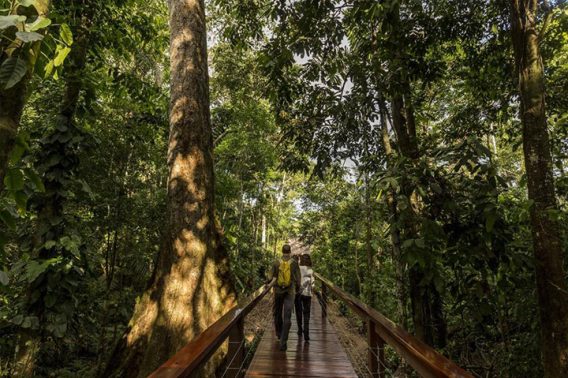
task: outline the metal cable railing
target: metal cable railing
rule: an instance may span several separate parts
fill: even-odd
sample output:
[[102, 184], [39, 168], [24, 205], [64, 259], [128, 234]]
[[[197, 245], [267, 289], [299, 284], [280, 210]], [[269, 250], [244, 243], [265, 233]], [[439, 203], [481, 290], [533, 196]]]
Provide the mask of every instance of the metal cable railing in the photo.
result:
[[[413, 368], [418, 375], [425, 377], [456, 377], [473, 378], [473, 376], [429, 346], [418, 339], [374, 309], [368, 306], [336, 286], [324, 277], [315, 273], [316, 279], [321, 282], [322, 288], [319, 297], [322, 308], [322, 316], [327, 317], [330, 310], [340, 312], [338, 308], [334, 308], [336, 302], [329, 299], [329, 292], [361, 318], [366, 325], [367, 335], [366, 364], [357, 363], [358, 373], [364, 377], [377, 377], [381, 378], [394, 375], [393, 367], [388, 365], [385, 358], [385, 348], [389, 347], [407, 364]], [[349, 352], [356, 363], [363, 357], [353, 351]]]

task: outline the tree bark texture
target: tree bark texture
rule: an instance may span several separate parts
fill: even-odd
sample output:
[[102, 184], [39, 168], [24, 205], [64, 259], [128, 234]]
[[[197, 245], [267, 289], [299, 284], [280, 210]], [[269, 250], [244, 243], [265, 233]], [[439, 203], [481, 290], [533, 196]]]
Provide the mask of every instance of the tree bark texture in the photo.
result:
[[[210, 122], [205, 13], [204, 0], [170, 0], [170, 11], [171, 100], [170, 107], [170, 132], [168, 152], [169, 175], [167, 200], [168, 214], [167, 223], [157, 263], [148, 288], [137, 303], [130, 325], [114, 353], [103, 376], [144, 377], [154, 370], [188, 342], [214, 322], [236, 303], [227, 256], [220, 243], [220, 231], [215, 219], [214, 200], [213, 139]], [[218, 354], [207, 367], [208, 376], [220, 361]]]
[[541, 326], [541, 350], [545, 373], [545, 377], [568, 377], [568, 293], [563, 265], [563, 255], [561, 239], [561, 225], [551, 214], [558, 209], [555, 194], [552, 163], [545, 107], [544, 67], [539, 47], [539, 38], [536, 26], [537, 0], [511, 0], [511, 16], [512, 38], [519, 83], [520, 101], [520, 116], [523, 127], [523, 148], [528, 187], [528, 197], [533, 203], [530, 209], [534, 254], [535, 258], [537, 292]]
[[[392, 125], [397, 138], [397, 146], [401, 155], [406, 159], [405, 163], [410, 172], [420, 158], [420, 153], [416, 129], [416, 123], [412, 98], [411, 84], [407, 75], [406, 58], [402, 49], [407, 44], [401, 32], [400, 7], [400, 2], [395, 2], [390, 5], [389, 20], [391, 24], [390, 45], [394, 46], [391, 64], [396, 72], [389, 86], [391, 100], [392, 120]], [[409, 281], [409, 292], [411, 301], [412, 315], [416, 336], [432, 346], [435, 338], [434, 333], [441, 333], [442, 337], [445, 333], [445, 323], [437, 321], [437, 326], [434, 325], [433, 313], [442, 316], [442, 301], [432, 301], [433, 296], [439, 296], [432, 285], [424, 284], [425, 273], [423, 268], [415, 264], [408, 269]], [[420, 234], [419, 218], [422, 212], [423, 205], [415, 190], [414, 184], [404, 176], [401, 183], [403, 193], [408, 201], [407, 211], [398, 214], [404, 225], [401, 234], [404, 240], [417, 238]]]

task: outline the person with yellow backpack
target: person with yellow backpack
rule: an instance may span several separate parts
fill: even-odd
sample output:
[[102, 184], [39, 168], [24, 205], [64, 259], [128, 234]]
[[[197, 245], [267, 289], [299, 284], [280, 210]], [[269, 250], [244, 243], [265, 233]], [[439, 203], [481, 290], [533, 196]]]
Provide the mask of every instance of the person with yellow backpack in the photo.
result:
[[275, 331], [280, 343], [280, 350], [284, 352], [287, 348], [287, 343], [291, 322], [292, 311], [294, 304], [294, 299], [296, 294], [300, 288], [300, 271], [298, 263], [291, 257], [291, 249], [290, 245], [286, 244], [282, 247], [282, 258], [274, 262], [271, 271], [271, 282], [274, 282], [273, 293], [274, 293], [273, 312]]

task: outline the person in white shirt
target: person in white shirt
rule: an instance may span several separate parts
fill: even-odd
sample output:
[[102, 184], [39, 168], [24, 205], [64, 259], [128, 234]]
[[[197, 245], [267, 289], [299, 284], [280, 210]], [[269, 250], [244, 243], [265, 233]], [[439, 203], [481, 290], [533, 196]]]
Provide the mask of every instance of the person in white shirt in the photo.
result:
[[309, 342], [309, 324], [311, 308], [312, 290], [314, 281], [311, 258], [309, 254], [303, 254], [300, 258], [300, 266], [301, 280], [300, 289], [295, 298], [295, 309], [298, 328], [298, 335], [300, 336], [303, 334], [305, 341]]

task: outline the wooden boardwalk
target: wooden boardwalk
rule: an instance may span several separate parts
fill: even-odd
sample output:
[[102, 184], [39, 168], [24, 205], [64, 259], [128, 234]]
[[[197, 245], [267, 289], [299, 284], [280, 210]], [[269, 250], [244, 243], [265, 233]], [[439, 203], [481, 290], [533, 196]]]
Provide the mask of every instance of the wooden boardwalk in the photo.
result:
[[273, 330], [272, 319], [270, 319], [263, 337], [258, 347], [245, 376], [250, 378], [263, 377], [339, 377], [345, 378], [357, 376], [338, 338], [334, 328], [326, 319], [322, 318], [322, 313], [320, 305], [314, 296], [312, 300], [310, 327], [310, 343], [303, 341], [303, 337], [298, 336], [295, 314], [292, 314], [292, 325], [290, 331], [287, 352], [279, 351], [279, 343]]

